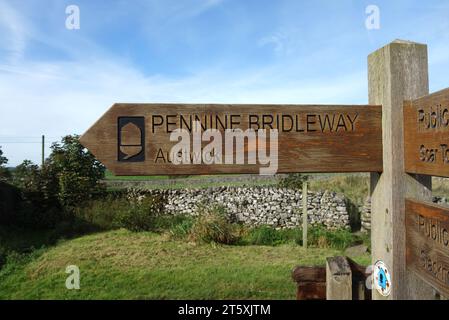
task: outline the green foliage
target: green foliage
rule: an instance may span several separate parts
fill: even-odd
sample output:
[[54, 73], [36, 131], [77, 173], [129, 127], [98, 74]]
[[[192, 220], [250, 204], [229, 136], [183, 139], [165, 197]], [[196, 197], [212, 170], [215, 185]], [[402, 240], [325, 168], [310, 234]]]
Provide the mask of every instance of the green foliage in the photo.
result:
[[27, 191], [36, 192], [42, 189], [42, 184], [39, 166], [35, 164], [29, 160], [25, 160], [15, 168], [12, 179], [12, 183], [17, 187]]
[[164, 204], [164, 200], [160, 197], [144, 195], [135, 198], [136, 192], [131, 190], [126, 197], [118, 197], [110, 195], [105, 198], [90, 201], [87, 205], [75, 209], [75, 213], [76, 217], [99, 229], [107, 230], [117, 228], [125, 228], [132, 231], [144, 231], [153, 230], [158, 227], [155, 224], [156, 219], [162, 211]]
[[116, 218], [120, 213], [129, 209], [129, 203], [126, 199], [120, 198], [116, 198], [112, 196], [108, 195], [102, 199], [92, 200], [83, 206], [74, 209], [74, 213], [76, 217], [102, 230], [108, 230], [116, 228]]
[[[259, 227], [250, 228], [245, 234], [240, 242], [241, 244], [250, 245], [263, 245], [274, 246], [284, 244], [295, 243], [302, 246], [302, 228], [281, 229], [277, 230], [269, 226], [261, 226]], [[364, 242], [363, 238], [352, 233], [348, 230], [341, 229], [337, 230], [327, 230], [325, 227], [319, 226], [308, 227], [308, 245], [313, 247], [322, 248], [330, 248], [342, 250], [352, 245]]]
[[187, 216], [169, 216], [168, 218], [164, 218], [159, 222], [157, 226], [158, 230], [162, 230], [167, 229], [171, 239], [176, 239], [178, 240], [183, 239], [187, 239], [190, 233], [194, 223], [194, 218]]
[[[55, 191], [61, 204], [65, 207], [74, 207], [87, 200], [92, 198], [95, 193], [103, 192], [104, 188], [99, 181], [104, 178], [105, 172], [105, 168], [95, 157], [80, 144], [78, 135], [72, 135], [63, 137], [61, 143], [55, 143], [51, 146], [52, 152], [46, 161], [43, 171], [50, 182], [50, 189]], [[51, 178], [56, 177], [56, 181]]]
[[358, 238], [352, 233], [348, 230], [344, 229], [333, 230], [329, 230], [324, 227], [316, 226], [308, 230], [308, 239], [310, 242], [310, 244], [321, 248], [332, 248], [336, 249], [343, 250], [358, 242]]
[[20, 199], [16, 210], [5, 223], [28, 228], [47, 228], [54, 227], [64, 217], [55, 194], [49, 191], [49, 183], [42, 171], [39, 167], [28, 160], [24, 160], [21, 164], [17, 166], [13, 173], [11, 181], [20, 191]]
[[235, 243], [238, 239], [236, 226], [229, 221], [226, 216], [226, 212], [224, 207], [217, 205], [203, 205], [198, 206], [197, 213], [197, 217], [190, 231], [190, 239], [196, 242], [231, 244]]
[[290, 173], [284, 178], [280, 179], [279, 184], [278, 182], [279, 187], [283, 188], [294, 189], [302, 189], [303, 182], [307, 181], [309, 177], [306, 175], [299, 173]]
[[52, 152], [41, 168], [27, 159], [15, 169], [12, 179], [12, 183], [21, 190], [21, 200], [19, 208], [8, 222], [18, 226], [27, 227], [53, 228], [58, 222], [69, 221], [73, 218], [73, 211], [105, 190], [100, 181], [104, 176], [105, 168], [80, 144], [78, 135], [62, 137], [61, 143], [54, 143], [51, 148]]
[[0, 167], [5, 166], [3, 165], [7, 164], [8, 160], [4, 155], [3, 157], [3, 152], [1, 148], [1, 145], [0, 148]]
[[8, 170], [5, 166], [8, 162], [8, 160], [4, 155], [3, 157], [3, 152], [0, 145], [0, 181], [2, 180], [6, 180], [9, 178], [10, 174]]
[[116, 227], [122, 227], [127, 229], [131, 231], [148, 231], [152, 229], [153, 225], [153, 221], [156, 215], [159, 214], [159, 202], [155, 198], [151, 197], [147, 197], [138, 203], [130, 203], [128, 208], [124, 210], [118, 212], [113, 221]]
[[[37, 258], [44, 252], [46, 248], [42, 246], [42, 248], [28, 252], [23, 253], [15, 251], [7, 251], [4, 255], [4, 261], [3, 266], [0, 260], [0, 279], [4, 278], [13, 273], [18, 271], [20, 272], [27, 263], [29, 263]], [[0, 255], [1, 257], [1, 252]]]
[[263, 245], [274, 246], [289, 243], [299, 243], [302, 236], [301, 229], [297, 228], [276, 230], [276, 229], [269, 226], [265, 226], [256, 227], [249, 229], [244, 236], [242, 240], [242, 244], [255, 245]]

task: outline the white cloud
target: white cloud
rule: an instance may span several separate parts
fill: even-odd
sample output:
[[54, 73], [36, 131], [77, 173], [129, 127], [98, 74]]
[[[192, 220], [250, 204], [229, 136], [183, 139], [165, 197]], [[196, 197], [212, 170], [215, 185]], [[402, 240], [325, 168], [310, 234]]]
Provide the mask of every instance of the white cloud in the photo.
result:
[[0, 32], [2, 35], [2, 39], [0, 42], [0, 52], [3, 51], [6, 57], [4, 59], [10, 63], [15, 63], [22, 58], [26, 45], [26, 40], [27, 36], [26, 31], [26, 21], [9, 5], [5, 1], [0, 1]]
[[[296, 80], [284, 81], [276, 81], [283, 78], [282, 70], [270, 69], [229, 74], [224, 70], [204, 71], [182, 78], [171, 78], [159, 76], [145, 76], [135, 68], [115, 62], [105, 60], [73, 63], [57, 63], [47, 64], [28, 62], [22, 69], [10, 68], [6, 71], [0, 71], [0, 119], [7, 119], [0, 128], [0, 136], [34, 136], [38, 137], [42, 134], [57, 136], [74, 133], [82, 133], [107, 110], [109, 106], [116, 102], [176, 102], [199, 103], [352, 103], [361, 101], [348, 101], [346, 97], [356, 97], [361, 92], [365, 92], [364, 73], [357, 73], [338, 79], [302, 79], [299, 75]], [[39, 160], [39, 148], [36, 147], [31, 156], [27, 145], [5, 145], [4, 149], [13, 164], [21, 162], [25, 156], [35, 161]]]
[[[81, 134], [91, 125], [115, 102], [247, 103], [362, 103], [366, 101], [366, 74], [352, 70], [346, 76], [333, 78], [306, 77], [301, 74], [302, 65], [311, 63], [304, 60], [296, 63], [287, 60], [253, 69], [236, 69], [220, 65], [208, 66], [182, 77], [145, 74], [123, 58], [114, 56], [89, 39], [79, 38], [77, 43], [70, 42], [71, 47], [34, 27], [19, 14], [20, 10], [15, 10], [0, 0], [0, 31], [9, 31], [10, 37], [0, 47], [8, 50], [11, 59], [0, 62], [0, 117], [3, 121], [0, 127], [0, 146], [4, 137], [36, 137], [33, 142], [43, 134], [52, 137], [75, 133]], [[23, 57], [29, 39], [35, 40], [51, 48], [57, 48], [69, 54], [71, 60], [57, 60], [45, 62]], [[40, 157], [40, 146], [33, 144], [6, 144], [2, 147], [13, 166], [27, 157], [38, 163]], [[261, 45], [273, 44], [283, 54], [295, 49], [300, 44], [289, 39], [300, 39], [295, 32], [280, 31], [262, 41]], [[218, 5], [221, 1], [202, 1], [201, 6], [190, 9], [179, 8], [174, 18], [187, 17], [198, 14]]]

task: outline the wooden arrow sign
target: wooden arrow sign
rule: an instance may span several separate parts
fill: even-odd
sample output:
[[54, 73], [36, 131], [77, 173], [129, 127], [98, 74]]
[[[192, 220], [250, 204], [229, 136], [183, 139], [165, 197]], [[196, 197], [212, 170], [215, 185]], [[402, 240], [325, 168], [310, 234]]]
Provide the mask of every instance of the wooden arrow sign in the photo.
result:
[[[276, 173], [303, 172], [382, 172], [382, 154], [381, 107], [369, 105], [347, 106], [323, 105], [241, 105], [197, 104], [114, 104], [81, 138], [81, 143], [87, 148], [110, 170], [117, 175], [158, 175], [240, 173], [259, 173], [261, 169], [277, 163]], [[183, 162], [177, 163], [177, 156], [182, 156], [184, 151], [175, 153], [172, 149], [183, 139], [189, 139], [190, 160], [186, 156]], [[244, 133], [243, 145], [239, 148], [237, 140], [231, 136], [236, 132]], [[209, 156], [214, 157], [212, 162], [207, 160]], [[215, 141], [214, 148], [209, 147]]]
[[406, 255], [407, 267], [414, 271], [425, 281], [438, 290], [441, 294], [449, 296], [449, 209], [435, 205], [422, 203], [411, 199], [406, 199]]
[[430, 95], [411, 101], [404, 102], [404, 134], [405, 156], [405, 170], [409, 173], [433, 175], [438, 176], [449, 177], [449, 88]]

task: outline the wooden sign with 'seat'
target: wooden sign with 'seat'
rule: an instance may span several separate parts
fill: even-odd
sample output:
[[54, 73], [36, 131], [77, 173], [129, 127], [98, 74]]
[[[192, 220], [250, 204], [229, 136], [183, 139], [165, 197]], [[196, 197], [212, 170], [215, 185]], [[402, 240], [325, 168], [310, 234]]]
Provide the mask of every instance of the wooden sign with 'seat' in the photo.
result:
[[[231, 155], [237, 159], [240, 155], [240, 160], [235, 163], [230, 163], [224, 160], [209, 164], [205, 163], [200, 155], [197, 160], [194, 155], [192, 163], [174, 164], [169, 151], [177, 143], [170, 140], [170, 135], [178, 129], [185, 130], [192, 140], [194, 123], [198, 123], [202, 132], [213, 129], [223, 134], [227, 131], [252, 129], [257, 133], [264, 129], [268, 132], [278, 131], [277, 145], [267, 141], [266, 154], [276, 154], [277, 173], [304, 172], [382, 172], [382, 159], [381, 106], [365, 105], [258, 105], [192, 104], [133, 104], [119, 103], [112, 106], [81, 138], [81, 143], [87, 148], [110, 170], [117, 175], [155, 175], [245, 173], [259, 173], [261, 168], [267, 165], [260, 161], [259, 149], [266, 145], [257, 140], [257, 146], [250, 146], [247, 139], [241, 149], [231, 145]], [[203, 136], [200, 142], [202, 149], [213, 139]], [[221, 145], [228, 150], [223, 137]]]

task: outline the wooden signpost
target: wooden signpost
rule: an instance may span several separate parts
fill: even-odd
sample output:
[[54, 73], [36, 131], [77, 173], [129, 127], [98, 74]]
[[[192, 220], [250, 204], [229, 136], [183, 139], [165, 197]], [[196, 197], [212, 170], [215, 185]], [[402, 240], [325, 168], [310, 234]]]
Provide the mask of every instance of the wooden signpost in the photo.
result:
[[[87, 148], [110, 170], [117, 175], [157, 175], [235, 173], [258, 173], [262, 165], [257, 157], [257, 150], [251, 149], [246, 139], [243, 149], [239, 149], [233, 144], [232, 157], [236, 159], [237, 155], [244, 154], [241, 162], [226, 163], [224, 158], [219, 163], [205, 164], [199, 156], [198, 162], [173, 164], [169, 152], [176, 142], [170, 141], [170, 134], [177, 129], [187, 130], [187, 134], [192, 137], [193, 126], [196, 121], [200, 124], [202, 132], [209, 129], [217, 130], [224, 134], [224, 130], [252, 129], [256, 132], [261, 129], [269, 131], [276, 129], [278, 133], [278, 141], [273, 150], [267, 147], [267, 152], [276, 151], [278, 166], [277, 173], [302, 172], [378, 172], [382, 171], [381, 107], [372, 105], [345, 106], [323, 105], [277, 105], [163, 104], [114, 104], [81, 138], [81, 143]], [[200, 147], [205, 147], [212, 139], [203, 137]], [[224, 137], [221, 142], [223, 149], [227, 148]]]
[[442, 294], [449, 296], [449, 208], [445, 208], [408, 199], [406, 202], [406, 239], [407, 247], [406, 252], [407, 266], [425, 281], [435, 288]]
[[[372, 256], [373, 264], [379, 259], [390, 269], [392, 288], [389, 297], [381, 296], [373, 290], [373, 299], [433, 299], [435, 290], [449, 297], [449, 210], [427, 203], [431, 198], [431, 175], [449, 177], [449, 89], [428, 95], [428, 76], [427, 45], [397, 40], [371, 54], [368, 58], [369, 105], [261, 105], [187, 104], [114, 104], [81, 138], [81, 143], [87, 148], [115, 175], [153, 175], [247, 173], [259, 173], [268, 162], [261, 155], [270, 156], [276, 163], [276, 173], [313, 172], [371, 172]], [[185, 162], [178, 163], [174, 147], [180, 141], [188, 139], [187, 147], [182, 147], [181, 156], [188, 148], [189, 157], [184, 157]], [[215, 161], [206, 163], [208, 154]], [[239, 131], [240, 137], [232, 136]], [[221, 157], [223, 151], [227, 157]]]
[[404, 102], [404, 135], [405, 157], [405, 171], [411, 173], [424, 174], [438, 176], [449, 177], [449, 89], [447, 89], [410, 101]]
[[[449, 177], [449, 88], [441, 91], [412, 100], [404, 102], [403, 120], [404, 124], [404, 161], [405, 171], [412, 174], [420, 174]], [[405, 205], [406, 225], [406, 261], [407, 267], [441, 294], [449, 297], [449, 209], [413, 199], [406, 199]]]

